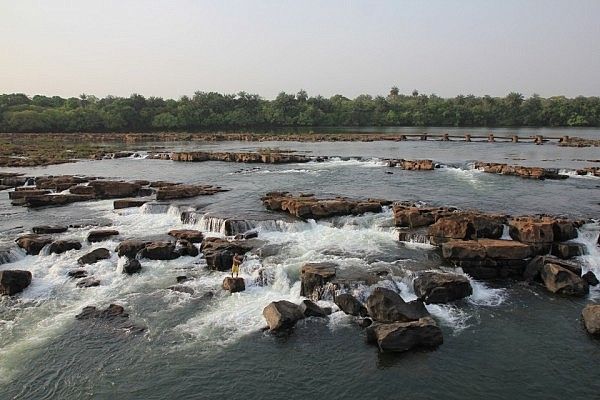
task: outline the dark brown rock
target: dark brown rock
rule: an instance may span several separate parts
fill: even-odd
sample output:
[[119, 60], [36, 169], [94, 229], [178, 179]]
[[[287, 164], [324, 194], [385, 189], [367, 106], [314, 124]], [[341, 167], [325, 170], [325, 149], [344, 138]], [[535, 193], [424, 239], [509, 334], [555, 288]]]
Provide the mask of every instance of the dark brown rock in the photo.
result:
[[417, 300], [406, 303], [400, 295], [393, 291], [382, 287], [374, 288], [372, 293], [367, 300], [367, 309], [370, 317], [377, 321], [386, 323], [399, 321], [404, 322], [417, 320], [421, 318], [430, 316], [422, 301]]
[[113, 204], [113, 206], [115, 210], [120, 209], [137, 207], [141, 207], [142, 206], [148, 202], [148, 200], [123, 199], [119, 199], [121, 200], [115, 200]]
[[204, 236], [201, 231], [196, 230], [182, 229], [177, 230], [172, 230], [168, 232], [168, 235], [173, 237], [177, 239], [182, 239], [192, 243], [201, 243], [204, 238]]
[[35, 234], [49, 234], [62, 233], [67, 231], [69, 227], [56, 225], [54, 226], [50, 226], [44, 225], [46, 226], [36, 226], [32, 228], [32, 232]]
[[123, 265], [123, 273], [130, 275], [136, 273], [141, 272], [142, 267], [140, 262], [136, 259], [134, 259], [128, 258]]
[[141, 258], [147, 258], [153, 260], [171, 260], [180, 257], [179, 253], [175, 251], [176, 248], [174, 243], [170, 242], [162, 241], [158, 241], [156, 242], [152, 242], [146, 245], [140, 253]]
[[370, 341], [376, 343], [382, 352], [402, 352], [417, 348], [436, 348], [443, 343], [443, 338], [442, 331], [431, 317], [424, 317], [415, 321], [405, 322], [398, 322], [383, 324], [373, 324], [367, 328], [367, 335]]
[[76, 285], [79, 288], [84, 288], [95, 287], [100, 286], [100, 280], [97, 279], [92, 276], [90, 276], [79, 281]]
[[118, 254], [119, 258], [125, 256], [129, 258], [135, 258], [136, 255], [150, 242], [132, 239], [130, 240], [124, 240], [117, 246], [115, 250]]
[[245, 290], [245, 283], [243, 278], [237, 277], [226, 277], [223, 281], [222, 285], [223, 289], [228, 291], [232, 293], [240, 292]]
[[300, 295], [314, 300], [321, 300], [324, 286], [334, 278], [336, 273], [336, 264], [332, 263], [324, 262], [322, 263], [310, 263], [304, 264], [301, 268], [301, 290]]
[[21, 292], [31, 284], [32, 276], [31, 272], [22, 270], [4, 270], [0, 272], [0, 295], [6, 295], [11, 296]]
[[270, 331], [277, 331], [292, 328], [296, 323], [298, 321], [304, 318], [304, 315], [300, 306], [285, 300], [272, 302], [263, 309], [263, 315], [266, 320]]
[[67, 275], [71, 278], [75, 279], [79, 279], [87, 277], [88, 275], [87, 271], [83, 269], [75, 269], [77, 270], [72, 270], [67, 273]]
[[558, 257], [562, 259], [567, 259], [583, 255], [584, 253], [584, 246], [580, 244], [576, 243], [553, 243], [552, 246], [551, 254]]
[[93, 306], [87, 306], [83, 308], [81, 313], [74, 317], [79, 320], [94, 319], [112, 319], [121, 318], [125, 319], [129, 317], [122, 306], [114, 304], [110, 304], [108, 308], [104, 310], [99, 310]]
[[582, 279], [589, 285], [591, 286], [595, 286], [599, 284], [600, 282], [596, 276], [592, 271], [589, 271], [582, 275]]
[[80, 250], [82, 247], [81, 243], [76, 240], [69, 239], [65, 240], [57, 240], [51, 243], [48, 250], [50, 254], [61, 254], [67, 251], [74, 250]]
[[105, 248], [98, 248], [86, 254], [78, 259], [78, 263], [81, 265], [92, 264], [98, 261], [110, 258], [110, 251]]
[[303, 300], [300, 306], [305, 317], [311, 317], [326, 318], [328, 314], [325, 310], [313, 302], [309, 300]]
[[253, 246], [247, 241], [229, 241], [225, 239], [215, 238], [205, 238], [202, 243], [201, 250], [203, 253], [209, 269], [223, 271], [229, 271], [232, 266], [233, 258], [236, 253], [242, 255], [252, 250]]
[[117, 236], [120, 233], [116, 230], [92, 230], [94, 231], [90, 231], [87, 237], [87, 242], [92, 243], [104, 241], [109, 239], [113, 236]]
[[344, 313], [355, 316], [365, 317], [369, 314], [366, 308], [360, 301], [350, 294], [344, 292], [344, 294], [335, 295], [334, 302]]
[[600, 304], [589, 304], [582, 310], [582, 318], [585, 328], [589, 334], [596, 337], [600, 337]]
[[17, 245], [25, 250], [28, 255], [38, 255], [42, 249], [44, 247], [52, 242], [52, 238], [48, 236], [44, 236], [35, 234], [27, 234], [19, 237], [16, 241]]
[[553, 293], [561, 294], [571, 296], [585, 296], [589, 291], [589, 286], [581, 277], [566, 269], [558, 265], [550, 263], [544, 265], [541, 271], [541, 277], [546, 289]]
[[130, 182], [112, 181], [103, 181], [97, 180], [89, 183], [88, 185], [94, 189], [96, 198], [103, 199], [129, 197], [136, 197], [141, 187], [139, 184]]
[[472, 294], [472, 288], [469, 281], [465, 276], [456, 274], [435, 272], [423, 272], [414, 280], [413, 284], [416, 295], [427, 304], [438, 303], [446, 303], [464, 298]]

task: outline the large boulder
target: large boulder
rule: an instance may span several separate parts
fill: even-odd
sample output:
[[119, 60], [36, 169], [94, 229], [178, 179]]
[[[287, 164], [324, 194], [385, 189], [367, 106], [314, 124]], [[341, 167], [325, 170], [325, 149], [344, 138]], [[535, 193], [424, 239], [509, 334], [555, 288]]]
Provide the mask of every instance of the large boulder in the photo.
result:
[[38, 255], [44, 247], [52, 242], [52, 238], [48, 236], [39, 235], [35, 234], [27, 234], [19, 237], [16, 241], [17, 245], [26, 251], [27, 255]]
[[100, 286], [100, 280], [95, 278], [91, 276], [80, 280], [76, 285], [79, 288], [87, 288]]
[[403, 352], [415, 348], [436, 348], [443, 343], [443, 338], [442, 331], [431, 317], [424, 317], [415, 321], [403, 322], [396, 322], [384, 324], [373, 324], [367, 328], [367, 336], [370, 341], [378, 345], [381, 352]]
[[354, 316], [366, 317], [369, 314], [366, 308], [360, 301], [350, 294], [346, 293], [335, 295], [334, 302], [344, 313]]
[[146, 200], [124, 199], [114, 200], [113, 207], [115, 210], [127, 208], [140, 207], [147, 203], [149, 201], [147, 200]]
[[523, 217], [521, 218], [516, 218], [509, 221], [509, 235], [515, 240], [530, 244], [537, 244], [535, 245], [551, 243], [554, 241], [554, 235], [553, 224], [551, 221], [538, 219], [533, 217]]
[[94, 230], [90, 231], [87, 237], [87, 242], [92, 243], [99, 242], [107, 240], [113, 236], [115, 236], [119, 235], [119, 231], [115, 230], [107, 229], [103, 230]]
[[130, 258], [135, 258], [138, 253], [143, 249], [144, 249], [149, 242], [138, 240], [133, 239], [129, 240], [125, 240], [119, 243], [115, 250], [118, 254], [119, 258], [124, 256]]
[[48, 234], [63, 233], [67, 231], [69, 227], [65, 226], [55, 225], [50, 226], [48, 225], [44, 225], [42, 226], [36, 226], [32, 228], [32, 232], [35, 234]]
[[204, 236], [201, 231], [196, 230], [182, 229], [177, 230], [172, 230], [168, 232], [168, 235], [173, 237], [177, 239], [181, 239], [186, 240], [192, 243], [201, 243], [204, 238]]
[[498, 239], [502, 236], [506, 217], [502, 215], [483, 214], [476, 212], [458, 212], [440, 218], [432, 225], [428, 228], [428, 233], [433, 243], [442, 243], [449, 240], [468, 240], [484, 238], [493, 239]]
[[582, 317], [584, 325], [587, 331], [593, 336], [600, 337], [600, 304], [589, 304], [582, 310]]
[[16, 201], [19, 203], [12, 203], [16, 205], [21, 205], [34, 208], [40, 207], [53, 206], [61, 206], [77, 202], [89, 201], [94, 199], [94, 196], [88, 195], [62, 194], [48, 194], [44, 195], [32, 196], [27, 196], [22, 199]]
[[199, 251], [197, 247], [189, 241], [181, 239], [176, 242], [175, 251], [181, 256], [186, 256], [195, 257], [199, 255]]
[[300, 295], [315, 300], [320, 300], [323, 294], [324, 286], [334, 278], [336, 274], [336, 264], [325, 262], [320, 263], [310, 263], [304, 264], [301, 268], [301, 290]]
[[263, 309], [263, 315], [266, 320], [270, 331], [277, 331], [292, 328], [296, 323], [298, 321], [304, 318], [304, 315], [301, 307], [296, 304], [285, 300], [272, 302]]
[[438, 207], [424, 207], [418, 206], [412, 203], [397, 203], [393, 205], [393, 210], [395, 226], [400, 227], [416, 228], [431, 225], [440, 218], [447, 215], [451, 215], [455, 209], [454, 208]]
[[228, 271], [232, 268], [233, 258], [237, 254], [242, 255], [252, 250], [253, 246], [246, 241], [229, 241], [225, 239], [215, 238], [205, 238], [201, 245], [201, 249], [209, 269], [221, 271]]
[[240, 292], [245, 290], [245, 283], [243, 278], [237, 277], [226, 277], [223, 281], [222, 285], [223, 289], [228, 291], [232, 293]]
[[77, 260], [79, 265], [93, 264], [98, 261], [110, 258], [110, 251], [105, 248], [98, 248], [88, 253], [81, 257]]
[[93, 306], [87, 306], [83, 308], [81, 313], [74, 317], [79, 320], [94, 319], [112, 319], [121, 318], [125, 319], [129, 317], [122, 306], [114, 304], [110, 304], [109, 307], [104, 310], [100, 310]]
[[180, 257], [179, 253], [175, 251], [176, 247], [174, 243], [165, 241], [158, 241], [156, 242], [152, 242], [146, 245], [140, 253], [140, 257], [155, 260], [171, 260]]
[[329, 307], [327, 310], [320, 307], [316, 304], [310, 300], [303, 300], [300, 306], [305, 317], [314, 317], [325, 318], [331, 313], [331, 309]]
[[30, 285], [32, 278], [31, 272], [22, 270], [5, 270], [0, 272], [0, 295], [7, 295], [11, 296], [21, 292]]
[[48, 249], [50, 254], [61, 254], [68, 251], [73, 250], [79, 250], [83, 247], [79, 241], [72, 239], [65, 239], [63, 240], [57, 240], [51, 243]]
[[96, 180], [87, 184], [94, 189], [96, 197], [102, 199], [128, 197], [136, 197], [141, 187], [139, 184], [130, 182], [112, 181], [100, 181]]
[[446, 303], [466, 297], [471, 295], [473, 291], [470, 282], [465, 276], [456, 274], [435, 272], [423, 272], [414, 280], [413, 285], [416, 295], [427, 304], [438, 303]]
[[574, 296], [585, 296], [589, 291], [589, 286], [581, 277], [566, 269], [556, 264], [548, 263], [543, 266], [541, 273], [541, 277], [546, 289], [553, 293]]
[[430, 316], [424, 304], [421, 300], [416, 300], [409, 302], [405, 302], [399, 294], [389, 289], [378, 287], [373, 290], [366, 303], [369, 316], [379, 322], [387, 323], [400, 321], [401, 322], [415, 321], [421, 318]]
[[134, 259], [128, 258], [123, 265], [123, 273], [130, 275], [136, 273], [140, 272], [142, 268], [141, 263], [136, 259]]

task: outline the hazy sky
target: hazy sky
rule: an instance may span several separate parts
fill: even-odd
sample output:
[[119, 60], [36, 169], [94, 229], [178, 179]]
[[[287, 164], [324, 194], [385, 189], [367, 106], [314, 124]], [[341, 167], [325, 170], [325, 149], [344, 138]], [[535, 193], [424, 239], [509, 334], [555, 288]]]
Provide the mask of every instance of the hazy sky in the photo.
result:
[[544, 95], [600, 95], [600, 0], [540, 1], [513, 0], [369, 1], [272, 1], [182, 0], [178, 1], [88, 0], [58, 1], [0, 0], [0, 93], [24, 92], [30, 94], [71, 96], [86, 93], [100, 96], [136, 93], [175, 98], [199, 90], [232, 93], [242, 90], [271, 98], [281, 91], [296, 92], [303, 88], [310, 94], [355, 96], [362, 93], [386, 94], [394, 84], [407, 94], [414, 89], [447, 97], [461, 93], [503, 95], [511, 91]]

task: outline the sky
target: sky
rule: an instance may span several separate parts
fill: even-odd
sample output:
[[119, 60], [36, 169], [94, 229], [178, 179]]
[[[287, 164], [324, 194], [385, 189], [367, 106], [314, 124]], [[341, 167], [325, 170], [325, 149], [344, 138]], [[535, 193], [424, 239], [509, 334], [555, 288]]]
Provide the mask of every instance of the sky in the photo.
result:
[[354, 1], [323, 0], [233, 1], [170, 0], [161, 1], [143, 0], [62, 1], [0, 0], [0, 93], [18, 93], [72, 96], [83, 94], [127, 96], [133, 93], [174, 98], [200, 91], [214, 91], [225, 93], [249, 92], [273, 99], [281, 90], [292, 94], [304, 88], [310, 95], [330, 96], [340, 94], [352, 98], [360, 94], [387, 94], [393, 85], [403, 93], [418, 92], [450, 97], [463, 94], [503, 96], [512, 91], [530, 95], [600, 96], [600, 0], [462, 0], [418, 1], [386, 0]]

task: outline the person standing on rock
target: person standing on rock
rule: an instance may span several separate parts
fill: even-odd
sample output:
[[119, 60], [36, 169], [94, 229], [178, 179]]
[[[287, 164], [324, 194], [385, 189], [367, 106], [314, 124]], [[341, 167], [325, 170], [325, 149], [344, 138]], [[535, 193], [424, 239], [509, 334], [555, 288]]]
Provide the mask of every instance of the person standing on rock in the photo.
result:
[[232, 279], [235, 275], [236, 279], [239, 275], [240, 266], [243, 261], [243, 257], [241, 256], [237, 253], [236, 252], [233, 258], [231, 273]]

